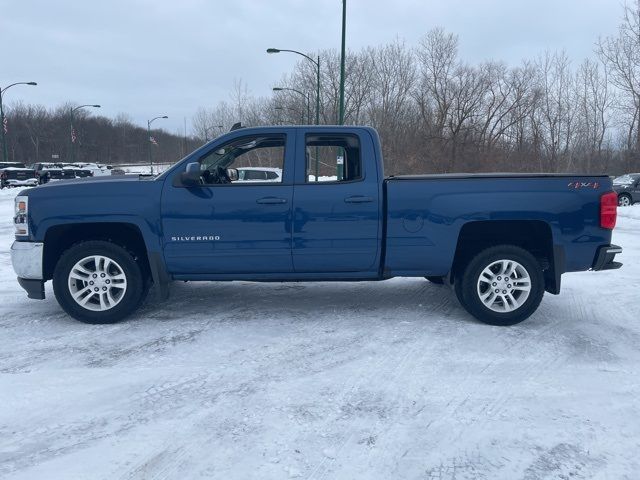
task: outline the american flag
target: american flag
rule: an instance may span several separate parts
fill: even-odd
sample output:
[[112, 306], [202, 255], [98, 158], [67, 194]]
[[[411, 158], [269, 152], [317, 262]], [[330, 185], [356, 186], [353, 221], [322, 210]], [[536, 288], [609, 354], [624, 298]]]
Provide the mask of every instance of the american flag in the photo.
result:
[[158, 144], [156, 140], [152, 135], [151, 137], [150, 135], [149, 140], [152, 144], [157, 146]]
[[7, 134], [8, 132], [8, 121], [7, 117], [4, 117], [2, 122], [3, 124], [4, 133]]
[[75, 130], [73, 126], [71, 126], [71, 142], [74, 144], [77, 138]]

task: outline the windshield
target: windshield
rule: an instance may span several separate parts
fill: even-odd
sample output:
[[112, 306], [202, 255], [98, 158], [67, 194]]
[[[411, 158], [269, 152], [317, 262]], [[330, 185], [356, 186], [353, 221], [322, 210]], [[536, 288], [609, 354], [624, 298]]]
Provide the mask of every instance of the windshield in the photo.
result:
[[614, 179], [613, 184], [616, 185], [630, 185], [634, 183], [639, 177], [640, 179], [640, 175], [635, 175], [628, 174], [620, 176]]

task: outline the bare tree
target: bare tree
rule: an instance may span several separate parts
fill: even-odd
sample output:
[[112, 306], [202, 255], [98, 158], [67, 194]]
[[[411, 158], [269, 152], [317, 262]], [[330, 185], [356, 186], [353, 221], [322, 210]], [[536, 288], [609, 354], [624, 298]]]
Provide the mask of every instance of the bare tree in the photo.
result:
[[597, 45], [597, 53], [610, 70], [610, 80], [620, 91], [620, 102], [619, 106], [626, 119], [627, 149], [634, 151], [637, 157], [640, 151], [640, 0], [636, 0], [632, 5], [625, 5], [623, 19], [616, 37], [607, 37], [599, 41]]

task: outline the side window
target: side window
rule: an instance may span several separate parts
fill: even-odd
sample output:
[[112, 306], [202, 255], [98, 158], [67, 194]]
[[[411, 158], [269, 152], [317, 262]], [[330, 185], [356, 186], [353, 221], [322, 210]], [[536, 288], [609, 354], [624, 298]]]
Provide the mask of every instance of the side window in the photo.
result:
[[362, 165], [360, 145], [358, 137], [354, 135], [332, 134], [307, 134], [305, 148], [306, 156], [306, 177], [308, 183], [354, 181], [362, 178]]
[[284, 163], [286, 136], [279, 134], [274, 135], [259, 135], [243, 137], [234, 140], [208, 153], [199, 160], [202, 173], [202, 181], [204, 185], [217, 184], [244, 184], [260, 182], [278, 183], [282, 182], [282, 171]]

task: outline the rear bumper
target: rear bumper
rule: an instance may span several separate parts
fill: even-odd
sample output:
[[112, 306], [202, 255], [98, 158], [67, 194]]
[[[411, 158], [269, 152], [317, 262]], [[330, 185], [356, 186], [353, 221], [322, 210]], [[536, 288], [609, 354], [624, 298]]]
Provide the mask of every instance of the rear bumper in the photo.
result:
[[615, 261], [615, 256], [620, 253], [622, 253], [622, 248], [616, 245], [605, 245], [598, 248], [592, 267], [592, 270], [596, 271], [616, 269], [620, 268], [623, 264]]
[[8, 186], [36, 186], [39, 184], [39, 180], [37, 178], [33, 178], [33, 179], [22, 180], [12, 179], [6, 179], [4, 183]]

